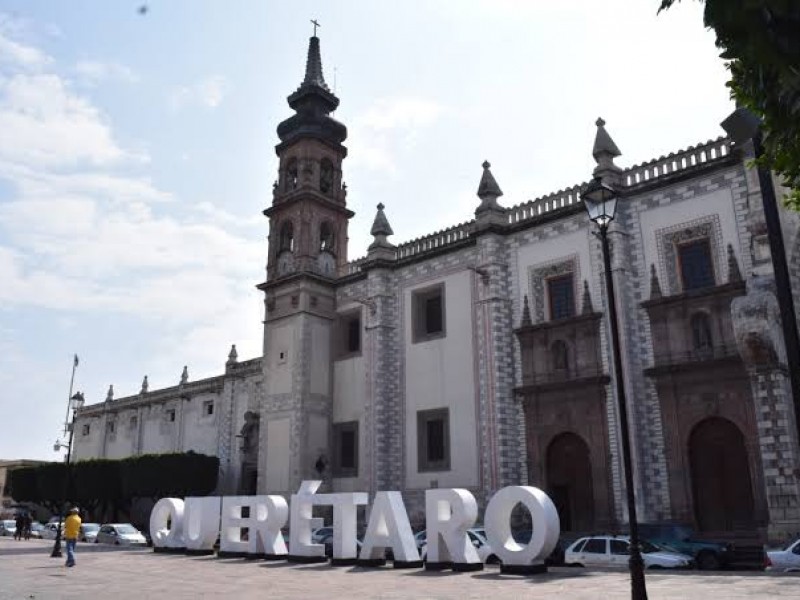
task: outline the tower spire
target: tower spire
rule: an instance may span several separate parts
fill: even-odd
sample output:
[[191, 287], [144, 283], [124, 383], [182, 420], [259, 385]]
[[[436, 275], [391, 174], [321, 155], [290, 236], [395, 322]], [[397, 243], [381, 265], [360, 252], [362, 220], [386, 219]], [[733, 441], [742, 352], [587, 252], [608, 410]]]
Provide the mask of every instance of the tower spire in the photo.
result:
[[329, 91], [323, 75], [319, 38], [315, 35], [310, 38], [306, 64], [305, 77], [300, 87], [311, 86], [317, 86]]

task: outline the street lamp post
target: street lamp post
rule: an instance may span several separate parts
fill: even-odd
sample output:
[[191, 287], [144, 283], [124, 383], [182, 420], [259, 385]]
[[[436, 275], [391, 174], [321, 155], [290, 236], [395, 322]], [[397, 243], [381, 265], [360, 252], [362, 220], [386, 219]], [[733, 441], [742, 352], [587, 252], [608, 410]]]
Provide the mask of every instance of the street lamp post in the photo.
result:
[[[757, 171], [761, 192], [765, 223], [769, 242], [777, 296], [786, 351], [790, 383], [795, 411], [795, 421], [798, 432], [800, 432], [800, 371], [797, 367], [800, 363], [800, 341], [798, 331], [782, 230], [775, 191], [770, 170], [757, 163]], [[752, 140], [756, 160], [760, 159], [764, 152], [760, 119], [745, 107], [739, 107], [720, 124], [736, 145]]]
[[610, 326], [619, 418], [621, 434], [624, 473], [630, 532], [630, 551], [629, 568], [631, 576], [631, 596], [633, 600], [647, 600], [647, 595], [644, 572], [644, 565], [641, 552], [636, 511], [632, 462], [631, 458], [630, 439], [622, 365], [615, 294], [611, 266], [610, 251], [607, 230], [615, 215], [618, 194], [614, 188], [602, 182], [601, 177], [595, 177], [580, 194], [590, 218], [598, 227], [602, 246]]
[[[76, 392], [70, 399], [68, 407], [72, 410], [72, 417], [71, 421], [67, 426], [69, 433], [68, 442], [65, 444], [57, 440], [54, 445], [54, 451], [58, 452], [62, 448], [67, 448], [66, 463], [66, 471], [64, 501], [68, 492], [71, 475], [70, 467], [72, 443], [74, 434], [74, 428], [77, 410], [83, 406], [85, 400], [82, 392]], [[53, 549], [51, 553], [51, 557], [56, 558], [62, 557], [61, 544], [61, 534], [63, 511], [63, 503], [59, 513], [59, 520]]]

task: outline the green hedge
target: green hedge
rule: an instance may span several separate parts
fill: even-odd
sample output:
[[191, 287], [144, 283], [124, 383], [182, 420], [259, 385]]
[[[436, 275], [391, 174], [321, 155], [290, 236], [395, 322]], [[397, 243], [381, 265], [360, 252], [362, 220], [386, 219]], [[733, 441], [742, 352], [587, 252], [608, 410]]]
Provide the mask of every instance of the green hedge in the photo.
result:
[[65, 463], [53, 463], [18, 469], [11, 472], [11, 496], [15, 501], [36, 503], [56, 511], [66, 502], [76, 504], [90, 511], [100, 507], [106, 507], [114, 510], [128, 508], [134, 498], [149, 498], [199, 496], [209, 495], [216, 488], [220, 460], [216, 457], [190, 452], [183, 454], [154, 454], [131, 457], [119, 460], [99, 459], [81, 461], [71, 464], [68, 471]]

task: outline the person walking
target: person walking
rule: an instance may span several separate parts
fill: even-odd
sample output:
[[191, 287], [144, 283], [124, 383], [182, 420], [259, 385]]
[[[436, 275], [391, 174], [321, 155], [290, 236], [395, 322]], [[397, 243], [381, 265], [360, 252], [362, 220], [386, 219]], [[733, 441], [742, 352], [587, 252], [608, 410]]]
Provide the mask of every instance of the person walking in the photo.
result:
[[32, 529], [32, 525], [33, 521], [31, 513], [26, 513], [23, 520], [24, 524], [24, 538], [26, 541], [30, 539]]
[[15, 525], [14, 540], [21, 540], [22, 538], [24, 526], [24, 518], [22, 513], [17, 513], [15, 517]]
[[78, 507], [74, 507], [70, 509], [64, 525], [64, 536], [67, 554], [66, 567], [75, 567], [75, 551], [82, 521], [79, 515]]

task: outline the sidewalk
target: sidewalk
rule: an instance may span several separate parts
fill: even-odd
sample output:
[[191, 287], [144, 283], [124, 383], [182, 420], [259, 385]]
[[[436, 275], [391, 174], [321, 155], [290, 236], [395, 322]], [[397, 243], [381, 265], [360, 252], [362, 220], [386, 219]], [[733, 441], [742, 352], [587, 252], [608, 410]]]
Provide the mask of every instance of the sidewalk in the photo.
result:
[[[478, 573], [431, 573], [420, 570], [367, 569], [321, 565], [290, 565], [284, 562], [270, 562], [154, 554], [151, 549], [120, 549], [108, 546], [79, 544], [75, 569], [65, 569], [62, 559], [49, 558], [52, 541], [32, 540], [20, 543], [10, 538], [0, 538], [0, 599], [35, 600], [70, 598], [112, 597], [116, 600], [250, 598], [340, 599], [371, 598], [390, 600], [416, 598], [457, 599], [596, 599], [609, 600], [630, 598], [628, 573], [570, 568], [556, 568], [546, 575], [527, 577], [504, 576], [495, 566]], [[651, 571], [646, 574], [649, 600], [706, 600], [800, 598], [800, 574], [778, 574], [751, 572], [716, 573]]]

